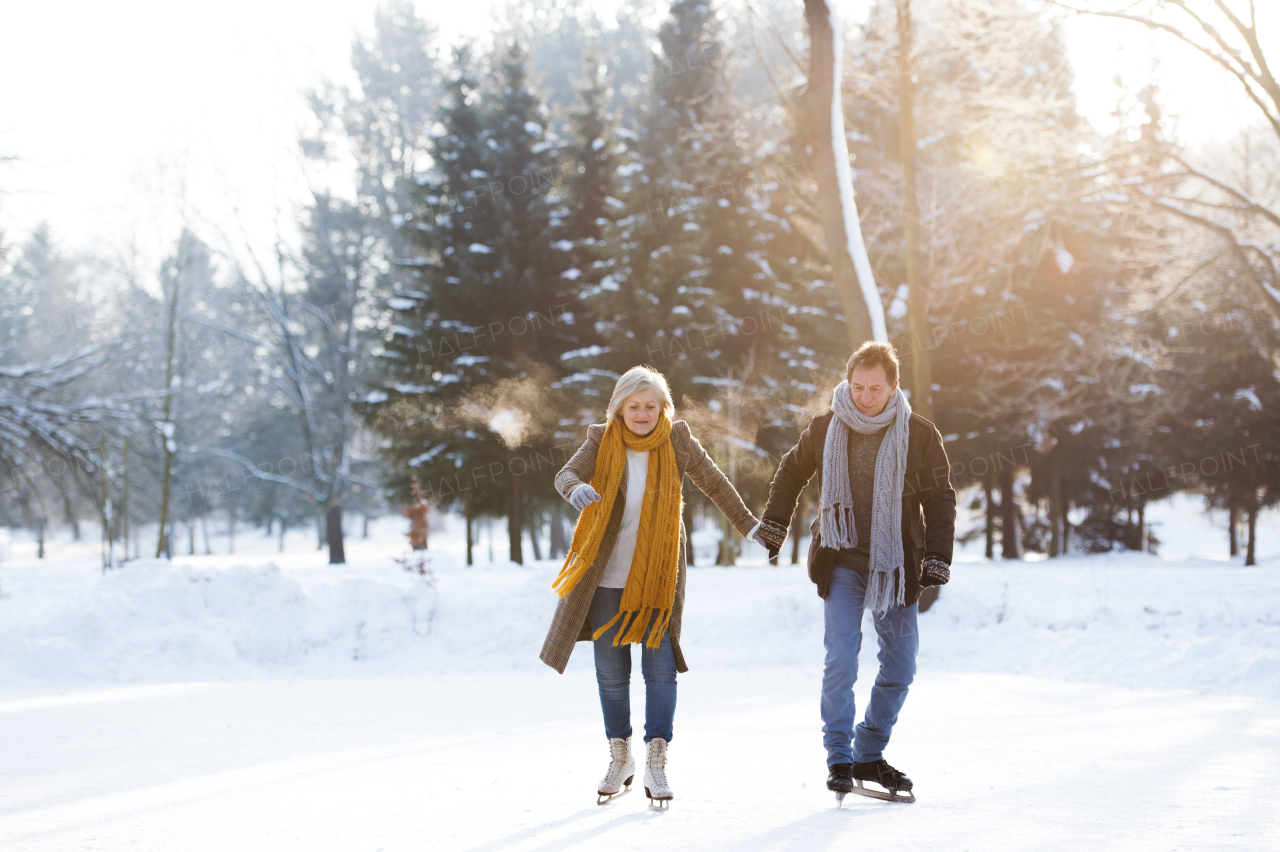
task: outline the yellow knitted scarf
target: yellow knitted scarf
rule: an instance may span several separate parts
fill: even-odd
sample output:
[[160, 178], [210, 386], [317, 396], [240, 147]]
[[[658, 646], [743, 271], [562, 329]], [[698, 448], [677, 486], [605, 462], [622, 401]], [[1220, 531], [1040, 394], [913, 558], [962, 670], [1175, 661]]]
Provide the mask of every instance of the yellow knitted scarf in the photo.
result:
[[576, 525], [569, 554], [552, 587], [562, 597], [568, 595], [594, 564], [626, 470], [626, 448], [650, 452], [636, 545], [618, 616], [593, 633], [596, 639], [622, 618], [622, 623], [612, 644], [643, 643], [647, 626], [653, 621], [646, 645], [657, 649], [669, 623], [673, 608], [678, 571], [679, 535], [682, 507], [681, 485], [670, 435], [672, 425], [664, 412], [654, 430], [644, 437], [633, 434], [619, 419], [609, 423], [601, 440], [591, 484], [602, 498], [584, 508]]

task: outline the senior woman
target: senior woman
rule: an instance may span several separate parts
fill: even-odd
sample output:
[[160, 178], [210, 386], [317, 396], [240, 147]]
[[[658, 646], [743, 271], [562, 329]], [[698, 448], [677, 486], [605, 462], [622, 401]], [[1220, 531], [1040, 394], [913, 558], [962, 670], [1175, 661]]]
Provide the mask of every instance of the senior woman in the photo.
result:
[[556, 477], [557, 490], [581, 513], [566, 562], [552, 586], [561, 597], [540, 658], [562, 674], [576, 641], [593, 641], [598, 686], [611, 758], [608, 771], [598, 787], [599, 805], [608, 801], [632, 783], [636, 764], [630, 752], [631, 727], [629, 688], [632, 643], [642, 644], [641, 666], [646, 686], [644, 785], [652, 806], [664, 810], [673, 796], [665, 771], [676, 700], [676, 673], [688, 671], [679, 643], [686, 574], [685, 532], [682, 521], [681, 483], [686, 474], [716, 505], [745, 538], [757, 523], [735, 490], [682, 421], [673, 421], [674, 406], [665, 377], [649, 367], [637, 366], [626, 372], [615, 385], [604, 423], [588, 427], [587, 440]]

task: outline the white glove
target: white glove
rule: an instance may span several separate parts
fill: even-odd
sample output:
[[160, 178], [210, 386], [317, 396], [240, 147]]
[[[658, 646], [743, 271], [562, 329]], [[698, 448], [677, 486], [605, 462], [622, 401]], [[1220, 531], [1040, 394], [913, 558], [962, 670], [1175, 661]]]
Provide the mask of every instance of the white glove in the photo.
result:
[[748, 537], [750, 541], [754, 542], [768, 550], [769, 546], [760, 534], [760, 525], [758, 524], [750, 533]]
[[591, 503], [601, 500], [601, 497], [589, 483], [583, 483], [576, 487], [570, 496], [569, 501], [575, 510], [582, 511]]

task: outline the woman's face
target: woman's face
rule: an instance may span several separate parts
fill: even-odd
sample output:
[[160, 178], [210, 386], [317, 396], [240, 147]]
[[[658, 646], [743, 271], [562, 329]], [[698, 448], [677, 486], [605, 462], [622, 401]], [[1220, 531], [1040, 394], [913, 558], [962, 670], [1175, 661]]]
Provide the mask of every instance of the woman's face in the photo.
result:
[[662, 405], [657, 393], [652, 390], [646, 390], [628, 397], [621, 406], [621, 413], [625, 426], [634, 433], [641, 436], [647, 435], [656, 427], [662, 411]]

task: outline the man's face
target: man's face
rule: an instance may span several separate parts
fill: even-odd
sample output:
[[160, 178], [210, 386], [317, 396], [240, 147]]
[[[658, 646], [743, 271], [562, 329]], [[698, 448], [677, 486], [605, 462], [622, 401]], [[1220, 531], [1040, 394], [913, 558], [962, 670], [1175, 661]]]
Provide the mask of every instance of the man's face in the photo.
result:
[[866, 416], [875, 416], [881, 413], [889, 400], [899, 387], [897, 381], [890, 384], [882, 365], [877, 364], [873, 366], [862, 366], [855, 369], [850, 376], [849, 382], [852, 399], [859, 411]]

